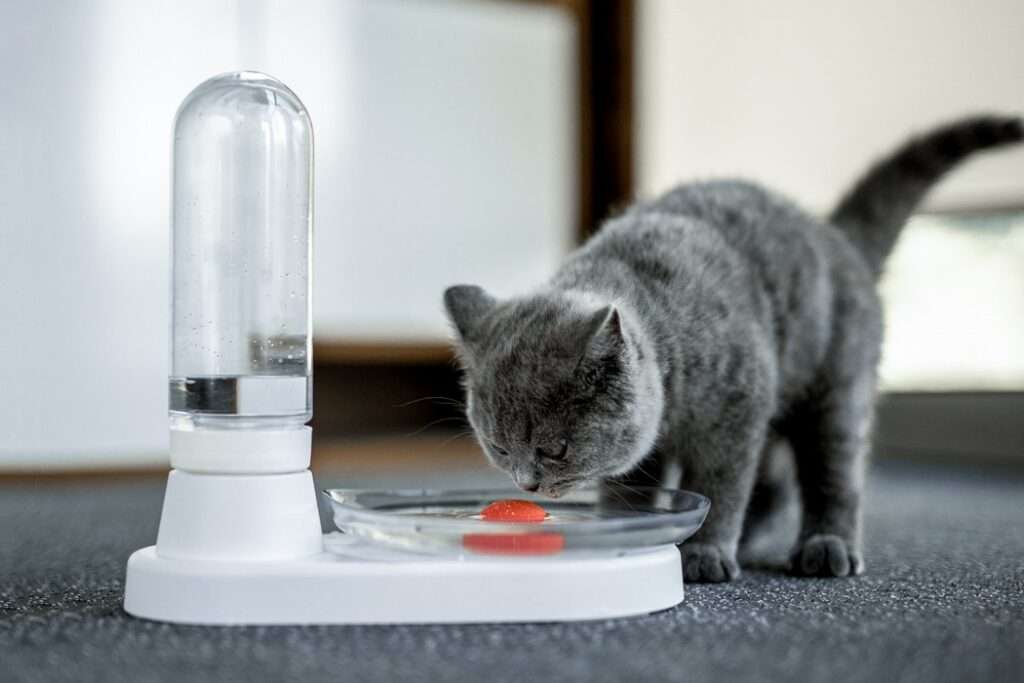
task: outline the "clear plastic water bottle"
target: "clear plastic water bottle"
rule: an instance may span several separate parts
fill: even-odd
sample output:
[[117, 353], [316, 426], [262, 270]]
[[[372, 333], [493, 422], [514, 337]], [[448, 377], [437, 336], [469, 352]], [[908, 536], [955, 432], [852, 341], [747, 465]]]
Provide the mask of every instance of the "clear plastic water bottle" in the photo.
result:
[[174, 431], [227, 430], [284, 430], [302, 426], [312, 418], [311, 325], [311, 253], [313, 142], [310, 118], [299, 98], [280, 81], [258, 72], [237, 72], [217, 76], [197, 86], [182, 103], [175, 120], [173, 148], [171, 371], [168, 383], [173, 447]]
[[[311, 418], [311, 319], [312, 130], [309, 115], [295, 94], [277, 80], [256, 72], [221, 74], [199, 85], [182, 103], [175, 120], [173, 145], [171, 370], [170, 383], [170, 467], [156, 546], [134, 552], [127, 565], [124, 606], [131, 614], [169, 621], [203, 623], [283, 623], [276, 606], [295, 603], [292, 588], [305, 586], [313, 576], [302, 563], [322, 553], [323, 539], [310, 465], [312, 429], [304, 424]], [[285, 595], [284, 603], [267, 590], [266, 578]], [[270, 560], [278, 573], [267, 574], [261, 567]], [[296, 560], [294, 574], [283, 569]]]

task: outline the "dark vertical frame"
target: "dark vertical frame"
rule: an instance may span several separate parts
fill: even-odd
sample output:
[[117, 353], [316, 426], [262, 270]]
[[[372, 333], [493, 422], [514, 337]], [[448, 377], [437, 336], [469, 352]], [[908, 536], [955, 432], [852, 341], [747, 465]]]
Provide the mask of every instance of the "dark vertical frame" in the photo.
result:
[[[633, 122], [634, 78], [634, 36], [635, 0], [503, 0], [511, 2], [529, 2], [563, 8], [576, 24], [577, 52], [576, 95], [577, 99], [577, 224], [574, 228], [579, 243], [585, 240], [607, 216], [624, 206], [632, 199], [634, 176]], [[448, 362], [452, 356], [447, 344], [431, 341], [396, 342], [388, 340], [366, 343], [343, 340], [318, 342], [313, 355], [318, 365], [341, 366], [388, 364], [397, 366], [426, 365]]]
[[[633, 193], [634, 1], [628, 0], [504, 0], [550, 5], [564, 10], [574, 23], [578, 40], [576, 81], [578, 153], [576, 164], [578, 220], [575, 230], [579, 242], [589, 236], [604, 218], [630, 201]], [[422, 396], [459, 396], [456, 369], [447, 343], [398, 343], [382, 340], [378, 343], [329, 342], [316, 345], [316, 405], [331, 407], [316, 411], [315, 424], [318, 436], [350, 435], [362, 432], [413, 431], [436, 420], [441, 426], [456, 426], [461, 412], [442, 402], [414, 402], [407, 407], [397, 408]]]
[[633, 0], [575, 0], [566, 3], [576, 16], [578, 29], [579, 91], [579, 237], [581, 241], [591, 234], [602, 220], [632, 199], [634, 176], [633, 127], [634, 76], [634, 26], [635, 12]]

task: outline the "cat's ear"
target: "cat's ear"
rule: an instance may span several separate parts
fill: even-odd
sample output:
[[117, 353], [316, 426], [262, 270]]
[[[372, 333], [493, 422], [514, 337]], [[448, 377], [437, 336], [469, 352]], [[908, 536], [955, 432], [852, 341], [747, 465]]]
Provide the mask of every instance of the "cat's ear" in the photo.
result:
[[461, 340], [465, 343], [470, 343], [475, 339], [481, 319], [494, 308], [497, 302], [493, 297], [480, 287], [473, 285], [457, 285], [448, 288], [444, 294], [444, 304], [448, 317]]
[[607, 305], [589, 316], [583, 326], [580, 348], [584, 355], [606, 355], [617, 351], [622, 348], [624, 337], [620, 315], [617, 309], [612, 305]]

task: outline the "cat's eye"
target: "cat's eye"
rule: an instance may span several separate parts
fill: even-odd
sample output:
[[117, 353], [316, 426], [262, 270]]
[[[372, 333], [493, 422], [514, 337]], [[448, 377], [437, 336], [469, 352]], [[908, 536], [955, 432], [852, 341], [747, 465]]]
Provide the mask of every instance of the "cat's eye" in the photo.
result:
[[551, 449], [546, 449], [538, 446], [535, 450], [536, 456], [540, 459], [555, 461], [559, 461], [564, 460], [567, 454], [569, 444], [567, 439], [562, 439], [557, 444], [557, 450]]

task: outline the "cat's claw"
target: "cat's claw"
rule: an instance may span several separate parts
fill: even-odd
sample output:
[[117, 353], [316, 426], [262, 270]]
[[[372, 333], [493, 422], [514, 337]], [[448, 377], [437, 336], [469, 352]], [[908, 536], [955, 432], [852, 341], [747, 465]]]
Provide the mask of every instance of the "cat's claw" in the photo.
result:
[[740, 573], [739, 567], [734, 554], [729, 554], [713, 544], [701, 543], [689, 543], [681, 546], [684, 580], [691, 582], [724, 582], [736, 579]]
[[839, 577], [860, 575], [864, 568], [863, 559], [859, 551], [850, 543], [838, 536], [826, 534], [818, 534], [805, 538], [792, 558], [792, 572], [798, 575], [805, 576]]

